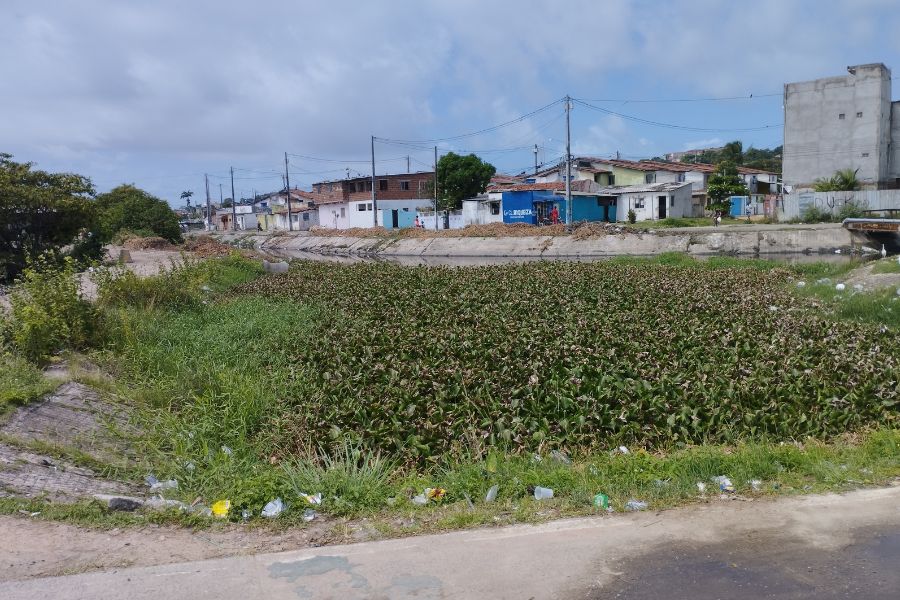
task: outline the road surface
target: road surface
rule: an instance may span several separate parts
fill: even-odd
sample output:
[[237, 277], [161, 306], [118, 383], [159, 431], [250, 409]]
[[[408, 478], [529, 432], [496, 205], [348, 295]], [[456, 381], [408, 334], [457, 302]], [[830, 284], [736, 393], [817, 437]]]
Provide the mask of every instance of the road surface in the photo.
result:
[[900, 598], [900, 487], [855, 491], [844, 495], [808, 496], [775, 501], [721, 501], [675, 510], [562, 521], [536, 526], [516, 526], [278, 553], [0, 583], [0, 597], [6, 600], [43, 599], [236, 599], [387, 598], [452, 599], [487, 598], [544, 599], [747, 598], [752, 600], [814, 598]]

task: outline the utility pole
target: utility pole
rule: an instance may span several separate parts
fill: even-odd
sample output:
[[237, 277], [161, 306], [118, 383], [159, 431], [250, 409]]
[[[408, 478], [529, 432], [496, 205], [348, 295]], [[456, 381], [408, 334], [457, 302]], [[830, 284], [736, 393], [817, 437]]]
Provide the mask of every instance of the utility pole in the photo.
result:
[[223, 184], [221, 183], [219, 183], [220, 195], [220, 208], [222, 208], [223, 200]]
[[206, 201], [206, 230], [209, 231], [212, 223], [211, 218], [211, 212], [209, 186], [208, 174], [203, 175], [205, 179]]
[[233, 216], [232, 225], [232, 230], [236, 231], [237, 227], [236, 218], [236, 203], [234, 185], [234, 171], [233, 167], [230, 168], [231, 178], [232, 206], [232, 218]]
[[534, 174], [536, 175], [538, 171], [538, 145], [536, 144], [535, 143], [533, 151], [534, 155]]
[[288, 214], [287, 212], [288, 219], [289, 231], [293, 231], [292, 210], [289, 177], [289, 172], [288, 165], [289, 165], [287, 152], [284, 153], [285, 169], [285, 184], [286, 190], [287, 204]]
[[436, 145], [434, 148], [434, 209], [435, 231], [437, 231], [438, 227], [438, 156], [438, 150]]
[[407, 174], [411, 173], [410, 172], [410, 157], [408, 154], [406, 158], [407, 166]]
[[566, 221], [567, 227], [572, 228], [572, 218], [573, 212], [571, 192], [571, 145], [570, 122], [571, 100], [568, 94], [565, 99], [566, 103], [566, 173], [565, 177], [566, 207]]
[[373, 227], [377, 227], [377, 207], [376, 184], [375, 166], [374, 143], [375, 138], [374, 134], [371, 138], [371, 163], [372, 193], [373, 215]]

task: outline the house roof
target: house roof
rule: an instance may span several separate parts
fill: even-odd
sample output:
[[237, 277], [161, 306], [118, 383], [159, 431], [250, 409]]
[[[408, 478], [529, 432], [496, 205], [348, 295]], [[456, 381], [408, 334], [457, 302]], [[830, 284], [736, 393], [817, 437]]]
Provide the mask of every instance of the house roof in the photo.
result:
[[691, 182], [668, 182], [663, 183], [639, 185], [621, 186], [607, 186], [601, 187], [595, 192], [600, 195], [617, 195], [635, 193], [646, 193], [669, 192], [678, 190], [687, 186], [691, 186]]
[[515, 184], [522, 183], [524, 177], [509, 175], [501, 174], [497, 174], [492, 176], [489, 183], [496, 186], [511, 185]]
[[[566, 186], [564, 181], [524, 184], [514, 185], [499, 191], [564, 191]], [[601, 188], [601, 186], [592, 180], [572, 180], [570, 188], [572, 192], [591, 193]]]

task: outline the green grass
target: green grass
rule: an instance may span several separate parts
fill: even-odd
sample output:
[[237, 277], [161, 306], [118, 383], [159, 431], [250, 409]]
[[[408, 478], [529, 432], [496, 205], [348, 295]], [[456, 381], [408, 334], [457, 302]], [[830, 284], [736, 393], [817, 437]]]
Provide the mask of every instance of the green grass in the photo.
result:
[[[658, 220], [644, 221], [640, 221], [633, 224], [626, 223], [625, 226], [642, 229], [659, 229], [676, 228], [699, 227], [710, 227], [714, 226], [714, 220], [710, 217], [693, 217], [689, 218], [669, 218]], [[746, 219], [737, 219], [726, 217], [722, 219], [722, 225], [741, 224], [747, 224]]]
[[23, 358], [0, 350], [0, 416], [13, 407], [26, 404], [42, 397], [57, 387], [58, 383], [46, 378], [40, 369]]
[[669, 252], [649, 257], [631, 256], [617, 256], [609, 260], [609, 264], [626, 265], [638, 265], [693, 268], [699, 270], [746, 269], [766, 272], [776, 270], [785, 271], [796, 277], [805, 278], [834, 278], [845, 274], [864, 263], [860, 260], [852, 260], [837, 262], [814, 261], [808, 262], [794, 262], [790, 263], [779, 260], [772, 260], [723, 256], [695, 257], [682, 252]]
[[898, 261], [897, 257], [892, 257], [877, 261], [873, 268], [872, 273], [877, 274], [900, 273], [900, 261]]
[[807, 282], [805, 287], [797, 287], [794, 292], [801, 297], [818, 299], [822, 313], [834, 319], [887, 326], [896, 330], [900, 329], [900, 297], [893, 288], [871, 291], [858, 291], [849, 286], [841, 291], [837, 290], [835, 281], [821, 282], [815, 280]]

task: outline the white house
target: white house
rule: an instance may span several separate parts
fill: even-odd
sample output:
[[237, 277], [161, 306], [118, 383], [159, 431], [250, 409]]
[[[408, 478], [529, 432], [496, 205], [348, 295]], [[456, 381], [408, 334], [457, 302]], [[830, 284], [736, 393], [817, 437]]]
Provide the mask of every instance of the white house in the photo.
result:
[[462, 201], [462, 215], [464, 225], [482, 224], [486, 224], [498, 222], [503, 222], [502, 210], [501, 209], [502, 193], [497, 193], [495, 198], [490, 194]]
[[[320, 227], [334, 229], [346, 229], [351, 226], [349, 216], [350, 212], [349, 202], [342, 200], [334, 200], [330, 201], [323, 201], [316, 204], [316, 208], [318, 215], [318, 223]], [[372, 225], [371, 219], [367, 225], [356, 225], [366, 227]], [[367, 211], [363, 211], [371, 217], [372, 213]]]
[[601, 197], [606, 196], [616, 196], [616, 221], [623, 222], [628, 221], [628, 214], [631, 209], [635, 212], [637, 221], [652, 220], [659, 220], [667, 218], [693, 217], [692, 191], [690, 182], [670, 182], [643, 185], [623, 186], [609, 186], [601, 189], [595, 194]]

